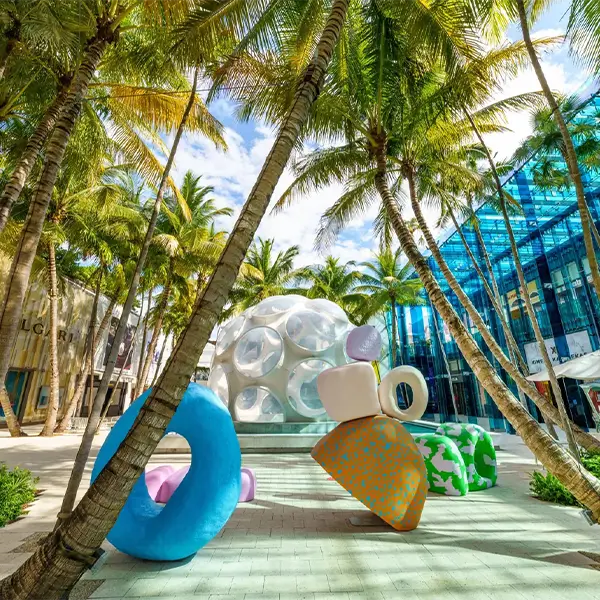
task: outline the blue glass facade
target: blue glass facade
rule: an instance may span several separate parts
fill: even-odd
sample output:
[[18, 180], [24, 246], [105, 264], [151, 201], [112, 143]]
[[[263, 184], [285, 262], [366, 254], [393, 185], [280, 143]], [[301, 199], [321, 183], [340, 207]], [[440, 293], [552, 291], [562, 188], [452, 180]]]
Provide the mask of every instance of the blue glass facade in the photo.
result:
[[[511, 220], [528, 284], [528, 291], [536, 312], [553, 362], [557, 364], [600, 348], [600, 305], [594, 291], [584, 247], [574, 189], [542, 189], [533, 183], [536, 164], [535, 156], [504, 181], [504, 188], [522, 205], [522, 213], [513, 216]], [[400, 357], [403, 364], [410, 364], [420, 369], [428, 380], [431, 398], [429, 418], [451, 419], [455, 411], [452, 398], [460, 416], [471, 421], [484, 420], [493, 429], [511, 429], [476, 380], [441, 320], [429, 307], [403, 307], [399, 312]], [[512, 331], [531, 372], [541, 371], [541, 359], [531, 326], [525, 314], [511, 255], [507, 233], [501, 216], [487, 204], [477, 210], [478, 220], [504, 304], [504, 310]], [[506, 348], [501, 325], [478, 276], [471, 264], [459, 235], [454, 231], [440, 244], [443, 255], [463, 287], [498, 340]], [[562, 380], [564, 396], [573, 419], [580, 425], [590, 427], [594, 425], [585, 397], [574, 380]], [[587, 171], [584, 175], [586, 198], [596, 226], [600, 226], [600, 173]], [[480, 335], [448, 287], [434, 260], [430, 258], [430, 265], [442, 287], [474, 337], [481, 343]], [[600, 118], [600, 97], [594, 95], [584, 103], [574, 119], [597, 123]], [[484, 253], [472, 224], [467, 222], [460, 227], [481, 267], [485, 272]], [[560, 156], [555, 156], [555, 165], [566, 168]], [[538, 410], [529, 402], [529, 410], [539, 418]], [[505, 373], [499, 369], [506, 382], [511, 384]]]

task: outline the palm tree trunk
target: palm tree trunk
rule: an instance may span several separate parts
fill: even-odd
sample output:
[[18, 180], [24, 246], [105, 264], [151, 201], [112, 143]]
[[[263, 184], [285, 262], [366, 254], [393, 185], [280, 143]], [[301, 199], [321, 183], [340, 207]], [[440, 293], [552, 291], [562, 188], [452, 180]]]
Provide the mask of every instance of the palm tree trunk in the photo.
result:
[[394, 298], [392, 296], [391, 301], [391, 305], [392, 321], [391, 325], [392, 347], [392, 369], [398, 365], [397, 360], [398, 345], [397, 336], [397, 318], [396, 303]]
[[425, 259], [419, 251], [390, 191], [387, 180], [387, 168], [384, 148], [378, 148], [375, 183], [402, 248], [420, 278], [431, 301], [446, 323], [456, 343], [479, 381], [526, 444], [543, 465], [563, 483], [583, 505], [589, 508], [596, 521], [600, 518], [600, 481], [579, 465], [572, 455], [553, 440], [527, 412], [502, 381], [464, 325], [439, 286]]
[[15, 168], [6, 184], [0, 197], [0, 233], [5, 229], [12, 207], [17, 200], [41, 150], [48, 136], [53, 129], [62, 108], [66, 100], [72, 78], [71, 76], [61, 77], [60, 86], [56, 97], [48, 108], [33, 134], [29, 140]]
[[4, 383], [8, 371], [11, 352], [21, 318], [24, 295], [28, 285], [32, 265], [37, 249], [50, 199], [64, 152], [80, 110], [81, 102], [107, 45], [114, 39], [115, 34], [109, 24], [99, 25], [95, 37], [88, 43], [84, 59], [80, 65], [48, 145], [43, 169], [31, 202], [8, 277], [0, 318], [0, 400], [11, 435], [18, 436], [21, 432], [9, 402]]
[[54, 432], [59, 408], [59, 384], [57, 323], [58, 317], [58, 289], [56, 265], [56, 255], [54, 243], [51, 240], [48, 244], [49, 266], [49, 300], [50, 314], [49, 323], [50, 327], [49, 342], [49, 363], [51, 376], [50, 381], [50, 393], [46, 419], [42, 430], [39, 436], [52, 436]]
[[[510, 358], [513, 364], [520, 366], [522, 372], [525, 376], [529, 375], [528, 370], [506, 318], [502, 308], [499, 293], [491, 265], [488, 269], [495, 284], [495, 290], [492, 290], [488, 284], [484, 274], [471, 250], [462, 230], [456, 219], [451, 207], [447, 207], [454, 225], [473, 266], [480, 279], [498, 317], [500, 321], [505, 337]], [[558, 436], [554, 427], [553, 423], [547, 415], [542, 413], [549, 432], [552, 437], [557, 440]], [[523, 391], [517, 386], [519, 398], [522, 404], [526, 407], [526, 400]]]
[[452, 377], [450, 366], [439, 329], [438, 323], [434, 307], [430, 304], [430, 308], [432, 312], [432, 318], [436, 334], [440, 348], [445, 369], [447, 374], [453, 409], [457, 424], [460, 422], [459, 413]]
[[524, 0], [516, 0], [520, 25], [524, 41], [534, 70], [561, 134], [569, 173], [576, 192], [577, 201], [582, 227], [584, 243], [590, 266], [595, 291], [600, 301], [600, 271], [596, 254], [594, 248], [590, 224], [590, 217], [575, 147], [562, 112], [551, 90], [539, 60], [534, 46], [532, 42], [528, 23]]
[[309, 111], [319, 92], [347, 13], [349, 0], [335, 0], [313, 59], [298, 89], [293, 103], [255, 185], [210, 279], [158, 382], [147, 400], [138, 420], [107, 465], [98, 476], [70, 517], [41, 544], [30, 558], [0, 585], [0, 595], [5, 600], [20, 600], [30, 598], [58, 599], [78, 580], [115, 521], [131, 490], [163, 435], [194, 373], [198, 359], [220, 314], [256, 230], [268, 206], [270, 198], [309, 115]]
[[160, 371], [160, 367], [163, 361], [164, 355], [165, 350], [167, 345], [168, 337], [169, 333], [165, 332], [165, 336], [161, 347], [155, 372], [153, 379], [151, 383], [152, 388], [154, 386], [158, 378]]
[[[141, 393], [143, 387], [141, 383], [141, 376], [144, 364], [148, 330], [149, 319], [152, 293], [152, 288], [148, 293], [148, 303], [146, 313], [144, 317], [144, 323], [142, 341], [142, 345], [140, 351], [139, 361], [136, 378], [136, 383], [133, 396], [135, 400]], [[142, 295], [142, 306], [143, 304], [143, 293]]]
[[502, 307], [502, 300], [490, 257], [476, 217], [474, 217], [474, 228], [490, 280], [494, 297], [501, 310], [495, 307], [499, 317], [502, 321], [502, 326], [506, 337], [508, 333], [510, 337], [507, 337], [507, 345], [509, 349], [509, 356], [510, 354], [512, 345], [512, 354], [511, 359], [515, 361], [519, 366], [522, 373], [526, 376], [529, 374], [529, 370], [511, 330]]
[[[169, 278], [161, 295], [161, 299], [157, 308], [156, 319], [150, 342], [139, 381], [137, 385], [139, 389], [140, 394], [144, 392], [146, 388], [146, 383], [161, 331], [164, 318], [167, 308], [168, 301], [171, 293], [171, 286], [172, 282]], [[171, 260], [170, 271], [171, 273], [173, 266]]]
[[130, 357], [134, 350], [135, 344], [135, 334], [133, 340], [130, 346], [124, 361], [123, 365], [120, 370], [116, 380], [113, 386], [113, 392], [109, 398], [108, 402], [105, 402], [106, 405], [101, 412], [100, 420], [99, 420], [97, 429], [96, 430], [96, 434], [98, 433], [101, 427], [103, 420], [105, 419], [114, 399], [126, 365]]
[[[550, 380], [551, 387], [555, 397], [560, 417], [560, 422], [565, 433], [570, 450], [576, 460], [580, 460], [578, 447], [575, 441], [569, 417], [568, 417], [562, 396], [562, 392], [546, 347], [545, 342], [531, 300], [527, 286], [517, 244], [512, 227], [506, 205], [506, 201], [499, 175], [496, 168], [495, 162], [483, 138], [471, 116], [467, 113], [470, 124], [483, 148], [490, 166], [498, 194], [504, 222], [508, 235], [513, 259], [527, 314], [531, 323], [542, 358]], [[416, 205], [419, 202], [415, 199]]]
[[95, 400], [92, 404], [79, 450], [76, 456], [61, 509], [60, 516], [64, 519], [72, 510], [89, 455], [111, 379], [113, 375], [121, 344], [136, 297], [141, 275], [152, 239], [160, 211], [170, 172], [179, 143], [196, 98], [196, 92], [199, 75], [199, 66], [194, 70], [194, 77], [189, 99], [183, 114], [169, 154], [157, 193], [152, 214], [133, 274], [127, 297], [125, 301], [109, 355], [96, 395]]
[[[97, 305], [92, 310], [93, 320], [89, 320], [91, 328], [88, 332], [88, 348], [84, 356], [78, 379], [78, 383], [72, 398], [55, 432], [56, 433], [64, 433], [68, 426], [72, 417], [79, 414], [91, 366], [94, 362], [95, 358], [96, 341], [102, 338], [104, 332], [107, 328], [117, 302], [116, 298], [112, 298], [99, 326], [94, 332], [97, 313]], [[99, 289], [97, 293], [99, 296]]]

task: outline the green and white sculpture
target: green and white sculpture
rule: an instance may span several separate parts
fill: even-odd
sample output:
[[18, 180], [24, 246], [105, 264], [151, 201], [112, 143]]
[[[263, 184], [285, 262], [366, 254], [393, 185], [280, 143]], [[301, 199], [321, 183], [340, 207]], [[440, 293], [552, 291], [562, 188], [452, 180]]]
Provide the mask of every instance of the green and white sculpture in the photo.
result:
[[475, 424], [453, 423], [445, 423], [438, 427], [436, 434], [446, 436], [454, 441], [463, 458], [467, 474], [469, 491], [478, 491], [493, 487], [497, 482], [497, 467], [496, 454], [491, 435], [480, 426]]
[[456, 444], [448, 437], [436, 433], [415, 435], [415, 441], [424, 459], [426, 467], [429, 491], [450, 496], [465, 496], [469, 490], [466, 467], [462, 456]]

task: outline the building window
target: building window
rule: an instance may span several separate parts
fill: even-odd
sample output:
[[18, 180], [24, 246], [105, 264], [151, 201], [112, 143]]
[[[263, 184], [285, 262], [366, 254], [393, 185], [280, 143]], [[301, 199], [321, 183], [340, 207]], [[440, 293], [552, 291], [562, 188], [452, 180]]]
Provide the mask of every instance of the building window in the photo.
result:
[[[42, 410], [47, 408], [48, 406], [50, 394], [50, 386], [41, 386], [39, 390], [37, 403], [36, 410]], [[59, 409], [62, 405], [64, 388], [59, 388], [59, 400], [58, 398]]]

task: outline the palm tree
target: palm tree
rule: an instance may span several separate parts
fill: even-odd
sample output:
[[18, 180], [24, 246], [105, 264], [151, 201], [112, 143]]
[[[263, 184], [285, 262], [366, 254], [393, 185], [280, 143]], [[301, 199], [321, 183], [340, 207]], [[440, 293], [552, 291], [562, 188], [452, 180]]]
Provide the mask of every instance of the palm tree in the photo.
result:
[[[327, 97], [330, 112], [337, 107], [344, 118], [337, 135], [343, 132], [346, 144], [314, 153], [305, 163], [307, 167], [299, 176], [302, 185], [315, 188], [341, 179], [350, 187], [324, 216], [334, 234], [373, 200], [372, 189], [376, 189], [403, 250], [423, 283], [433, 305], [443, 318], [461, 351], [482, 385], [543, 464], [600, 516], [600, 483], [590, 474], [581, 470], [572, 456], [557, 445], [537, 424], [500, 379], [442, 292], [429, 267], [419, 251], [401, 213], [397, 198], [400, 192], [400, 182], [408, 183], [410, 202], [429, 247], [453, 290], [472, 318], [487, 343], [494, 343], [494, 353], [503, 354], [474, 307], [445, 264], [421, 212], [417, 187], [419, 169], [424, 166], [431, 170], [432, 160], [438, 161], [438, 172], [463, 171], [462, 165], [448, 164], [444, 156], [447, 149], [465, 141], [472, 135], [469, 120], [457, 120], [450, 111], [452, 96], [449, 92], [457, 88], [451, 74], [445, 77], [433, 69], [408, 67], [402, 54], [377, 52], [377, 48], [392, 47], [393, 41], [372, 36], [372, 53], [365, 56], [377, 56], [376, 60], [347, 66], [344, 72], [356, 74], [357, 78], [346, 88], [338, 87], [338, 97]], [[500, 104], [473, 114], [473, 119], [480, 130], [494, 131]], [[552, 405], [545, 399], [542, 409], [558, 420], [557, 412], [546, 409]], [[391, 38], [395, 32], [386, 30], [386, 37]], [[465, 81], [459, 70], [457, 81]], [[397, 180], [392, 187], [389, 180], [393, 177]], [[364, 90], [360, 97], [355, 90]], [[318, 162], [319, 152], [324, 161]], [[397, 43], [396, 48], [407, 48]], [[397, 89], [407, 90], [402, 95]]]
[[[550, 111], [560, 132], [565, 160], [567, 164], [570, 178], [575, 189], [579, 213], [581, 221], [584, 243], [596, 294], [600, 300], [600, 270], [592, 236], [591, 215], [587, 204], [583, 182], [575, 145], [564, 115], [557, 99], [553, 93], [547, 80], [530, 33], [530, 22], [534, 21], [540, 11], [547, 3], [542, 4], [520, 0], [508, 0], [505, 8], [512, 18], [516, 4], [518, 20], [534, 71], [542, 89]], [[588, 0], [577, 0], [571, 7], [571, 23], [583, 24], [582, 33], [575, 33], [576, 38], [583, 38], [590, 39], [590, 34], [598, 21], [598, 9]], [[596, 43], [592, 47], [595, 52], [596, 58], [600, 57]]]
[[[43, 596], [50, 599], [59, 597], [79, 578], [87, 562], [74, 557], [91, 557], [111, 527], [145, 464], [161, 438], [196, 368], [197, 361], [222, 310], [275, 187], [309, 117], [310, 110], [321, 90], [335, 48], [345, 23], [350, 0], [334, 0], [324, 9], [327, 14], [323, 29], [316, 34], [316, 45], [303, 45], [306, 67], [297, 83], [293, 100], [285, 109], [276, 140], [215, 269], [196, 305], [189, 324], [180, 337], [169, 362], [149, 397], [137, 423], [71, 515], [11, 577], [2, 582], [0, 590], [8, 600], [26, 596]], [[296, 26], [304, 22], [312, 23], [312, 18], [293, 21], [293, 27], [278, 31], [280, 20], [272, 18], [272, 12], [263, 13], [264, 5], [218, 0], [207, 7], [202, 5], [191, 19], [196, 37], [204, 41], [204, 46], [217, 45], [233, 31], [246, 45], [277, 43], [285, 32], [293, 30], [304, 32], [309, 28]], [[466, 20], [462, 1], [458, 14], [450, 15], [448, 6], [390, 2], [382, 0], [392, 11], [395, 21], [408, 28], [427, 54], [453, 59], [459, 54], [454, 40], [460, 40], [461, 26]], [[265, 28], [270, 28], [277, 35], [265, 35]], [[68, 554], [63, 551], [65, 547], [72, 549]], [[464, 3], [470, 9], [474, 3]], [[294, 8], [286, 3], [286, 10]]]
[[249, 249], [241, 274], [235, 283], [230, 293], [228, 301], [230, 305], [223, 314], [223, 319], [240, 313], [257, 304], [263, 300], [272, 296], [281, 295], [298, 292], [291, 287], [299, 272], [294, 269], [294, 261], [299, 253], [299, 246], [290, 247], [275, 254], [273, 250], [274, 240], [258, 238]]
[[165, 199], [163, 211], [159, 218], [152, 243], [159, 251], [153, 266], [155, 281], [162, 289], [152, 315], [153, 330], [137, 386], [140, 393], [144, 391], [146, 382], [172, 294], [176, 290], [189, 292], [188, 280], [193, 275], [200, 278], [204, 272], [212, 269], [223, 247], [225, 239], [225, 233], [212, 230], [213, 219], [222, 216], [230, 216], [233, 212], [228, 208], [216, 208], [214, 200], [207, 196], [213, 191], [211, 187], [200, 186], [200, 176], [195, 176], [189, 170], [184, 177], [181, 193], [191, 214], [191, 220], [187, 220], [179, 202], [172, 196]]
[[[547, 107], [535, 107], [531, 114], [531, 125], [533, 133], [524, 140], [514, 154], [511, 161], [518, 163], [528, 160], [532, 167], [534, 184], [543, 189], [565, 189], [571, 186], [567, 165], [565, 149], [561, 132]], [[597, 128], [594, 122], [577, 118], [577, 113], [581, 108], [581, 100], [576, 96], [557, 98], [562, 112], [568, 120], [567, 126], [570, 134], [574, 141], [579, 164], [589, 169], [597, 168], [599, 164], [600, 142], [596, 136]]]
[[12, 345], [16, 332], [17, 323], [20, 319], [23, 301], [32, 265], [42, 231], [44, 221], [60, 165], [70, 136], [78, 116], [82, 100], [87, 90], [94, 73], [107, 46], [115, 41], [118, 29], [125, 15], [122, 7], [113, 6], [99, 15], [95, 34], [87, 44], [84, 56], [71, 85], [60, 115], [48, 144], [44, 167], [38, 181], [25, 223], [22, 230], [17, 252], [14, 256], [9, 275], [9, 286], [5, 291], [3, 304], [0, 315], [0, 403], [4, 411], [7, 425], [12, 435], [18, 436], [23, 433], [12, 411], [4, 384]]
[[309, 299], [322, 298], [332, 301], [342, 308], [348, 315], [351, 321], [359, 325], [364, 324], [373, 313], [364, 294], [358, 292], [357, 285], [362, 279], [362, 273], [355, 268], [356, 263], [352, 261], [344, 264], [339, 259], [332, 256], [326, 256], [323, 264], [318, 264], [300, 269], [297, 273], [298, 282], [310, 284], [308, 288], [302, 291]]
[[[47, 144], [43, 166], [22, 234], [19, 250], [14, 257], [11, 269], [10, 286], [5, 295], [5, 302], [0, 317], [0, 338], [3, 342], [0, 358], [0, 381], [5, 375], [10, 349], [14, 334], [12, 322], [19, 319], [24, 292], [29, 276], [32, 258], [41, 234], [41, 225], [45, 216], [57, 174], [80, 111], [81, 102], [93, 85], [93, 78], [102, 57], [117, 38], [121, 23], [126, 22], [126, 31], [137, 31], [143, 26], [154, 25], [163, 0], [156, 0], [142, 5], [133, 1], [126, 4], [109, 3], [105, 6], [90, 1], [89, 17], [98, 8], [94, 34], [86, 46], [83, 56], [63, 104], [61, 115]], [[154, 126], [161, 126], [166, 122], [172, 127], [175, 114], [179, 123], [187, 121], [191, 108], [182, 99], [166, 98], [160, 91], [100, 81], [101, 87], [112, 89], [113, 95], [109, 97], [91, 93], [97, 110], [95, 128], [105, 130], [108, 115], [111, 131], [104, 138], [119, 146], [120, 151], [128, 158], [132, 158], [143, 175], [155, 177], [158, 168], [164, 174], [162, 167], [136, 130], [141, 129], [148, 132], [146, 121]], [[194, 95], [192, 122], [194, 127], [220, 139], [219, 128], [199, 99]], [[8, 182], [3, 199], [6, 213], [16, 200], [24, 180], [20, 162]], [[167, 23], [180, 13], [185, 0], [177, 0], [161, 13], [162, 22]], [[19, 434], [18, 425], [12, 415], [8, 414], [7, 422], [14, 435]], [[8, 411], [5, 392], [0, 386], [0, 400]], [[174, 186], [166, 169], [166, 184]], [[155, 135], [153, 141], [161, 148], [162, 141]], [[87, 103], [82, 114], [89, 115]], [[89, 156], [99, 156], [98, 151]], [[19, 175], [19, 181], [12, 180]]]
[[390, 248], [385, 248], [375, 254], [372, 260], [362, 263], [366, 270], [362, 275], [360, 284], [356, 288], [357, 292], [367, 294], [374, 310], [379, 313], [386, 313], [391, 310], [392, 362], [393, 366], [398, 363], [397, 307], [423, 304], [424, 302], [421, 296], [422, 286], [420, 280], [412, 277], [410, 263], [402, 264], [403, 255], [399, 247], [395, 252]]
[[[76, 387], [72, 396], [68, 401], [62, 418], [54, 433], [64, 433], [73, 414], [79, 414], [88, 375], [93, 372], [96, 356], [96, 341], [100, 339], [109, 323], [116, 305], [124, 303], [127, 287], [127, 276], [136, 257], [145, 222], [140, 211], [139, 201], [144, 188], [138, 185], [131, 173], [118, 166], [107, 165], [103, 168], [98, 181], [91, 186], [73, 190], [70, 196], [65, 194], [61, 197], [62, 217], [69, 232], [65, 235], [71, 247], [76, 247], [87, 262], [93, 261], [97, 266], [95, 296], [86, 339], [86, 348]], [[96, 328], [99, 297], [102, 292], [110, 300], [100, 323]], [[90, 281], [85, 281], [83, 285], [89, 285]]]
[[[152, 211], [129, 287], [128, 292], [116, 330], [111, 348], [86, 425], [81, 444], [75, 459], [73, 467], [61, 509], [61, 518], [66, 518], [72, 509], [90, 451], [95, 433], [100, 423], [101, 413], [118, 357], [120, 345], [128, 325], [128, 319], [137, 297], [139, 282], [153, 237], [161, 208], [163, 204], [163, 198], [169, 182], [170, 172], [182, 135], [197, 103], [196, 91], [201, 68], [197, 65], [194, 70], [193, 81], [186, 107], [181, 117], [152, 207]], [[224, 144], [220, 133], [221, 125], [211, 118], [207, 118], [206, 112], [202, 109], [201, 116], [204, 121], [205, 132], [216, 142]]]

